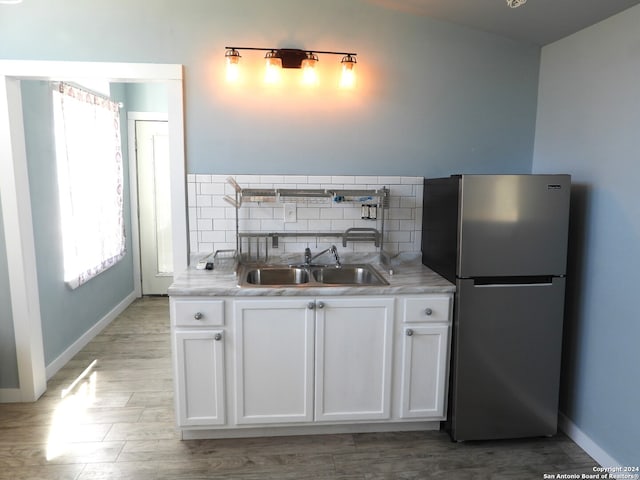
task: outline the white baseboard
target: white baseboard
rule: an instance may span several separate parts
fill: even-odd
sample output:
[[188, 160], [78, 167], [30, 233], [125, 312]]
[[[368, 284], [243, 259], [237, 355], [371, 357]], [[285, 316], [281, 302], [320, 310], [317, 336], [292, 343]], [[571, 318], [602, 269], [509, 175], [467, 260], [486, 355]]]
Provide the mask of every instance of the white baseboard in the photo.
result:
[[46, 367], [46, 378], [48, 380], [60, 370], [65, 365], [83, 348], [105, 328], [133, 302], [138, 296], [135, 291], [125, 298], [69, 347], [58, 357], [48, 365]]
[[280, 436], [312, 435], [356, 433], [397, 432], [420, 431], [435, 431], [440, 429], [440, 421], [407, 422], [379, 423], [319, 425], [320, 424], [301, 426], [283, 426], [236, 428], [198, 429], [188, 429], [181, 430], [182, 440], [213, 439], [246, 438]]
[[597, 462], [600, 466], [607, 467], [619, 467], [623, 466], [618, 462], [586, 434], [578, 427], [566, 416], [562, 412], [559, 415], [559, 428], [581, 448]]
[[18, 388], [0, 388], [0, 403], [17, 403], [22, 401], [21, 394], [21, 390]]

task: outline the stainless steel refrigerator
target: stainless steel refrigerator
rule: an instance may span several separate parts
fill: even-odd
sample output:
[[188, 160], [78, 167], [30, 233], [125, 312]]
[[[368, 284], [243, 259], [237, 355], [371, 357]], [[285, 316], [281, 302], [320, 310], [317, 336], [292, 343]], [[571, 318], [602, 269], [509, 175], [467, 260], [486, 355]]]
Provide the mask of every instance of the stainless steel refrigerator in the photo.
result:
[[447, 427], [453, 440], [479, 440], [554, 435], [557, 430], [557, 423], [569, 210], [570, 175], [458, 175], [447, 178], [425, 179], [422, 245], [423, 263], [456, 284]]

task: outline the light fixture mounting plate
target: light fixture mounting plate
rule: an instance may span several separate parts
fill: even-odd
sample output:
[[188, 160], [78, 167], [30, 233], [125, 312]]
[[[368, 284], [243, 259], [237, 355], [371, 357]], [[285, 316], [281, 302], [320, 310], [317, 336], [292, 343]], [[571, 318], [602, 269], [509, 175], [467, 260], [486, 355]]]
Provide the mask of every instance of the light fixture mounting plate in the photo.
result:
[[282, 49], [277, 49], [276, 51], [281, 59], [282, 64], [282, 68], [301, 68], [302, 61], [307, 58], [307, 52], [303, 50], [299, 49], [284, 48]]

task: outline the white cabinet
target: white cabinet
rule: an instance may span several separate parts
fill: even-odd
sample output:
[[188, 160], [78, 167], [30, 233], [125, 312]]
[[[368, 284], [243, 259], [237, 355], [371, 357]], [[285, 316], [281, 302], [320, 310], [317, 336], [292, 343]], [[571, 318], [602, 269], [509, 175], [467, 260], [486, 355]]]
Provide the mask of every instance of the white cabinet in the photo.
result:
[[224, 317], [224, 300], [191, 298], [171, 299], [170, 305], [172, 329], [173, 358], [176, 390], [175, 395], [177, 422], [180, 427], [199, 426], [218, 426], [226, 423], [225, 384], [225, 376], [226, 372], [224, 346], [225, 342]]
[[452, 294], [320, 297], [171, 297], [172, 335], [178, 426], [185, 431], [228, 431], [229, 437], [248, 431], [250, 435], [304, 432], [310, 433], [323, 428], [330, 432], [395, 428], [423, 428], [445, 418], [452, 300]]
[[401, 393], [401, 418], [427, 418], [432, 417], [443, 418], [447, 369], [449, 329], [449, 325], [431, 325], [427, 326], [404, 326], [402, 330], [403, 341]]
[[394, 298], [371, 298], [361, 299], [328, 297], [320, 299], [299, 298], [284, 299], [237, 300], [234, 306], [235, 332], [235, 398], [236, 424], [248, 424], [389, 419], [390, 415], [393, 315]]
[[225, 401], [224, 376], [225, 370], [223, 344], [223, 330], [207, 330], [205, 331], [178, 331], [174, 335], [176, 386], [176, 399], [178, 422], [179, 426], [190, 426], [221, 425], [225, 423]]
[[224, 326], [224, 300], [179, 299], [171, 302], [171, 315], [173, 325], [178, 328], [185, 327], [199, 327], [220, 326]]
[[394, 298], [335, 298], [317, 299], [316, 306], [315, 421], [376, 420], [389, 419], [391, 414], [391, 379], [394, 308]]
[[402, 337], [400, 419], [419, 418], [445, 419], [445, 407], [449, 354], [451, 310], [451, 296], [426, 296], [403, 298], [403, 321], [399, 332]]
[[264, 299], [238, 300], [234, 302], [235, 336], [235, 408], [237, 424], [308, 422], [313, 420], [313, 332], [315, 313], [308, 305], [314, 301], [302, 298], [288, 299]]
[[403, 310], [402, 321], [405, 323], [449, 323], [451, 319], [451, 296], [431, 295], [422, 295], [424, 296], [409, 297], [403, 298]]

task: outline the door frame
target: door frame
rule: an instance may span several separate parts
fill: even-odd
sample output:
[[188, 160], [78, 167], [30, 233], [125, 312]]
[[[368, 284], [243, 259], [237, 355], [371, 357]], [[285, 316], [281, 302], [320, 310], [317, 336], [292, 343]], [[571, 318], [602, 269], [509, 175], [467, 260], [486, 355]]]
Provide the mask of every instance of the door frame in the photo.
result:
[[138, 197], [138, 182], [136, 121], [169, 121], [169, 114], [160, 112], [145, 112], [129, 111], [127, 116], [128, 128], [129, 177], [130, 189], [130, 201], [131, 219], [132, 249], [134, 284], [134, 289], [136, 297], [142, 297], [141, 247], [140, 244], [140, 227]]
[[188, 235], [186, 211], [186, 191], [183, 96], [183, 66], [178, 64], [164, 64], [7, 60], [0, 60], [0, 197], [4, 226], [13, 324], [16, 344], [19, 386], [6, 394], [10, 401], [36, 401], [46, 390], [46, 375], [35, 249], [21, 95], [21, 80], [71, 80], [79, 78], [108, 80], [123, 83], [166, 82], [168, 95], [169, 142], [171, 177], [171, 205], [174, 264], [174, 272], [186, 269], [188, 262]]

